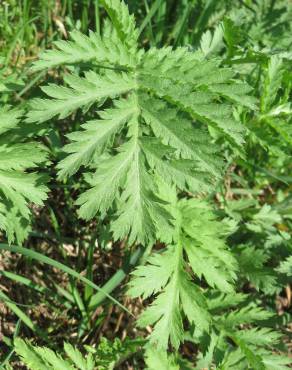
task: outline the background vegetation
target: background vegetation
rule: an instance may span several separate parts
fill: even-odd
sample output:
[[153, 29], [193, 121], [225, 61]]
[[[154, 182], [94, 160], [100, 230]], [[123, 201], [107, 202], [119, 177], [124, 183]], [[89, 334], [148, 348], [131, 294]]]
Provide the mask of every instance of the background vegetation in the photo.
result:
[[[152, 299], [130, 298], [125, 293], [130, 274], [138, 264], [144, 264], [150, 251], [142, 243], [129, 247], [126, 240], [114, 241], [109, 227], [110, 213], [102, 220], [96, 217], [89, 221], [79, 220], [75, 200], [88, 187], [80, 171], [65, 180], [58, 180], [56, 166], [64, 157], [63, 147], [68, 141], [67, 134], [79, 130], [82, 123], [92, 118], [92, 111], [76, 112], [61, 120], [54, 118], [37, 126], [27, 121], [7, 139], [25, 141], [34, 136], [43, 144], [45, 153], [41, 166], [42, 175], [48, 179], [49, 193], [44, 206], [32, 205], [32, 227], [22, 224], [15, 236], [0, 233], [0, 368], [23, 369], [25, 358], [31, 356], [31, 350], [18, 337], [29, 339], [34, 345], [45, 346], [72, 360], [79, 369], [209, 369], [287, 369], [291, 358], [291, 255], [292, 199], [291, 195], [292, 145], [291, 91], [292, 79], [292, 2], [284, 0], [128, 0], [129, 12], [135, 14], [141, 48], [172, 46], [176, 47], [185, 46], [191, 51], [199, 51], [206, 59], [217, 58], [222, 67], [233, 67], [238, 81], [245, 81], [253, 88], [245, 108], [238, 105], [235, 114], [245, 127], [245, 144], [233, 151], [225, 138], [211, 131], [213, 142], [219, 146], [224, 158], [224, 176], [206, 198], [216, 212], [216, 220], [228, 224], [227, 243], [239, 267], [236, 285], [237, 298], [225, 298], [210, 292], [210, 299], [217, 298], [221, 303], [213, 307], [214, 316], [237, 314], [234, 324], [240, 329], [252, 329], [250, 349], [229, 339], [228, 346], [194, 332], [193, 328], [186, 328], [184, 340], [177, 353], [171, 346], [167, 357], [153, 352], [152, 348], [145, 350], [146, 338], [153, 330], [151, 324], [142, 329], [135, 325], [136, 319]], [[103, 29], [107, 11], [98, 0], [9, 0], [0, 2], [0, 89], [1, 107], [11, 106], [30, 114], [32, 99], [43, 96], [39, 86], [54, 82], [60, 84], [71, 67], [45, 70], [32, 69], [32, 65], [46, 49], [54, 48], [54, 40], [69, 40], [71, 31], [78, 30], [86, 34], [91, 30], [98, 32]], [[262, 340], [269, 353], [264, 362], [258, 361], [256, 345]], [[67, 344], [63, 352], [64, 341], [74, 346], [88, 356], [86, 362], [82, 363], [81, 354]], [[248, 360], [242, 364], [240, 355], [232, 350], [239, 346]], [[71, 366], [55, 362], [45, 368], [59, 369]], [[0, 146], [5, 144], [8, 136], [2, 137], [0, 121]], [[159, 252], [163, 247], [163, 243], [156, 243], [153, 249]], [[268, 315], [257, 313], [258, 307], [264, 308]], [[183, 192], [184, 197], [193, 198], [192, 192]], [[204, 278], [199, 284], [202, 289], [207, 288]], [[253, 312], [249, 320], [245, 312]]]

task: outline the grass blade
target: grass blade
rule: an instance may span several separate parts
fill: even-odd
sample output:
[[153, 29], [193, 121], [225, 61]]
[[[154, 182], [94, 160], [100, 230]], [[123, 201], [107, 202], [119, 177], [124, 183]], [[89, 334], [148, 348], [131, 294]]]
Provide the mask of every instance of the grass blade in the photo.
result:
[[89, 310], [93, 310], [102, 303], [113, 290], [118, 287], [130, 271], [131, 268], [136, 265], [137, 261], [139, 260], [143, 253], [143, 249], [141, 248], [135, 251], [132, 255], [126, 262], [123, 267], [116, 272], [107, 282], [102, 288], [99, 292], [92, 296], [92, 297], [89, 304]]
[[122, 309], [132, 316], [134, 316], [129, 310], [109, 294], [102, 289], [94, 283], [67, 266], [48, 257], [40, 253], [34, 251], [27, 248], [16, 246], [11, 246], [7, 244], [0, 243], [0, 250], [5, 250], [16, 253], [22, 254], [22, 255], [54, 267], [61, 270], [66, 273], [80, 280], [84, 283], [90, 286], [94, 289], [101, 293], [111, 300], [114, 303]]

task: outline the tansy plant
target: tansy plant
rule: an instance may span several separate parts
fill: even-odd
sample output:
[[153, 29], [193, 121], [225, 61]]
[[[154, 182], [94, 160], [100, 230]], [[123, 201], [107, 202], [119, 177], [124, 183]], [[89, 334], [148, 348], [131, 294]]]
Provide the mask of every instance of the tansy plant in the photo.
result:
[[[234, 230], [235, 226], [230, 219], [220, 220], [210, 204], [205, 199], [207, 194], [214, 191], [224, 172], [224, 152], [243, 153], [245, 130], [239, 119], [243, 110], [256, 110], [256, 100], [251, 95], [251, 87], [237, 78], [232, 68], [222, 66], [221, 58], [208, 58], [206, 53], [186, 47], [173, 48], [169, 47], [141, 49], [138, 43], [139, 33], [125, 3], [118, 0], [102, 0], [110, 19], [104, 23], [102, 34], [90, 32], [88, 36], [76, 31], [71, 32], [71, 41], [56, 41], [54, 49], [44, 52], [32, 68], [37, 71], [65, 66], [64, 85], [52, 83], [42, 87], [47, 99], [36, 98], [30, 102], [25, 122], [37, 125], [53, 119], [63, 120], [80, 110], [94, 118], [81, 124], [80, 130], [67, 134], [68, 144], [63, 148], [64, 158], [57, 165], [59, 181], [65, 181], [75, 175], [83, 174], [88, 188], [80, 194], [76, 202], [79, 216], [88, 221], [97, 216], [102, 219], [108, 216], [110, 228], [114, 240], [126, 240], [128, 246], [139, 244], [147, 246], [159, 245], [144, 264], [135, 269], [129, 285], [128, 295], [152, 300], [138, 320], [138, 326], [152, 328], [146, 350], [146, 363], [149, 369], [186, 369], [193, 368], [179, 356], [179, 347], [186, 341], [197, 343], [200, 349], [197, 369], [211, 368], [215, 363], [218, 369], [286, 369], [287, 358], [271, 354], [271, 348], [280, 336], [265, 326], [256, 329], [251, 325], [270, 318], [270, 314], [249, 300], [249, 296], [236, 292], [235, 282], [239, 273], [238, 262], [225, 240]], [[33, 143], [8, 145], [1, 141], [0, 176], [0, 226], [8, 231], [11, 241], [17, 231], [10, 228], [11, 218], [18, 217], [18, 223], [29, 218], [28, 200], [40, 205], [45, 197], [45, 187], [40, 184], [39, 175], [24, 172], [45, 161], [45, 150]], [[17, 124], [19, 113], [2, 108], [0, 135], [12, 135]], [[94, 366], [85, 362], [80, 358], [81, 369]], [[42, 357], [54, 354], [38, 349]], [[266, 106], [263, 99], [261, 111], [265, 112]]]

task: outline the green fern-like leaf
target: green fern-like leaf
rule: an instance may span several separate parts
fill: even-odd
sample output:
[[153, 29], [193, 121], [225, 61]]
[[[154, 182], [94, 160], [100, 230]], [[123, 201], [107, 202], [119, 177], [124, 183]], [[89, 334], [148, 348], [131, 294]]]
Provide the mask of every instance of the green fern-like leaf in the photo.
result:
[[78, 350], [69, 344], [65, 344], [64, 347], [66, 353], [70, 360], [64, 358], [50, 349], [46, 347], [40, 347], [34, 346], [30, 343], [19, 338], [14, 341], [14, 347], [16, 352], [20, 357], [23, 362], [28, 368], [30, 370], [55, 370], [59, 369], [70, 370], [94, 370], [96, 365], [92, 354], [88, 354], [87, 356], [83, 356]]
[[237, 105], [253, 106], [248, 94], [251, 88], [246, 85], [237, 83], [234, 79], [234, 73], [231, 69], [219, 67], [219, 60], [206, 60], [202, 54], [192, 52], [183, 47], [175, 50], [169, 47], [160, 49], [140, 50], [137, 45], [138, 31], [125, 3], [118, 0], [102, 0], [111, 20], [105, 22], [102, 37], [92, 32], [87, 36], [75, 31], [71, 35], [72, 41], [55, 42], [56, 49], [45, 52], [33, 67], [38, 70], [72, 64], [87, 65], [85, 73], [72, 72], [64, 77], [65, 86], [51, 84], [42, 88], [51, 99], [35, 99], [28, 114], [27, 121], [40, 123], [53, 118], [64, 119], [80, 108], [85, 112], [91, 107], [101, 107], [107, 100], [107, 107], [96, 112], [96, 119], [83, 124], [80, 131], [68, 135], [70, 143], [63, 148], [67, 157], [58, 164], [59, 177], [64, 180], [80, 171], [86, 171], [86, 180], [91, 188], [80, 195], [78, 201], [80, 217], [89, 220], [97, 214], [104, 216], [110, 208], [115, 214], [111, 227], [115, 240], [127, 236], [130, 244], [135, 242], [150, 243], [154, 241], [160, 225], [167, 219], [165, 205], [157, 195], [157, 181], [162, 177], [182, 191], [200, 193], [209, 191], [221, 173], [222, 158], [207, 128], [214, 130], [234, 147], [240, 148], [243, 142], [244, 128], [234, 117], [233, 112]]
[[172, 355], [168, 357], [166, 352], [160, 351], [156, 349], [153, 347], [149, 347], [146, 352], [145, 361], [146, 359], [147, 370], [154, 370], [158, 369], [165, 370], [180, 370], [179, 366], [176, 362], [173, 355]]
[[96, 349], [88, 347], [88, 353], [84, 355], [75, 347], [68, 343], [64, 343], [64, 355], [55, 352], [47, 347], [41, 347], [33, 345], [29, 341], [16, 338], [14, 342], [14, 350], [24, 365], [26, 365], [29, 370], [107, 370], [113, 370], [124, 358], [133, 353], [139, 348], [144, 341], [138, 340], [140, 339], [132, 340], [128, 339], [122, 342], [117, 338], [112, 342], [103, 337]]
[[292, 256], [291, 256], [286, 259], [286, 260], [281, 263], [278, 269], [278, 271], [289, 276], [292, 276]]
[[[211, 318], [203, 292], [192, 280], [192, 275], [187, 270], [187, 264], [191, 267], [192, 273], [200, 279], [204, 277], [207, 283], [211, 286], [229, 292], [233, 289], [232, 284], [235, 278], [235, 273], [237, 266], [234, 258], [224, 243], [223, 235], [227, 232], [216, 219], [210, 208], [206, 203], [196, 200], [182, 200], [176, 206], [176, 217], [177, 222], [174, 243], [161, 253], [154, 253], [148, 260], [148, 264], [139, 267], [133, 272], [134, 277], [130, 284], [129, 294], [134, 297], [139, 296], [146, 297], [157, 296], [151, 306], [147, 308], [138, 321], [141, 326], [154, 325], [154, 329], [150, 337], [151, 342], [161, 348], [167, 348], [169, 340], [176, 349], [183, 340], [183, 312], [189, 322], [197, 326], [202, 330], [207, 330], [211, 322]], [[185, 260], [185, 254], [189, 260]]]
[[273, 269], [265, 266], [265, 262], [269, 259], [269, 255], [262, 250], [256, 249], [252, 246], [246, 245], [235, 248], [236, 253], [236, 257], [238, 261], [240, 268], [241, 273], [257, 290], [261, 290], [268, 294], [275, 293], [277, 286], [277, 281], [275, 273], [274, 274]]
[[[271, 368], [266, 364], [266, 359], [272, 355], [271, 348], [275, 347], [281, 338], [281, 334], [263, 326], [258, 327], [260, 323], [265, 321], [273, 316], [271, 313], [255, 305], [243, 301], [245, 295], [240, 295], [237, 297], [229, 294], [224, 297], [220, 296], [214, 300], [210, 297], [208, 301], [210, 312], [213, 316], [213, 329], [215, 329], [210, 337], [210, 344], [216, 337], [216, 348], [225, 352], [220, 369], [231, 369], [235, 366], [240, 369], [249, 367], [264, 370]], [[233, 304], [235, 308], [239, 303], [242, 307], [226, 313], [224, 311], [231, 300], [234, 300]], [[275, 363], [283, 363], [287, 364], [287, 358], [273, 354], [275, 357]], [[285, 365], [282, 369], [288, 369]], [[229, 309], [233, 306], [229, 304]], [[234, 344], [230, 345], [230, 340]], [[256, 325], [254, 328], [250, 325]]]
[[31, 142], [23, 142], [23, 138], [16, 133], [22, 113], [21, 111], [13, 110], [3, 106], [0, 110], [0, 228], [6, 232], [9, 242], [16, 240], [20, 243], [26, 238], [29, 227], [29, 222], [31, 213], [30, 204], [41, 205], [46, 198], [47, 189], [41, 175], [27, 170], [35, 170], [39, 165], [47, 160], [47, 153], [42, 146], [37, 143]]
[[291, 118], [292, 109], [290, 96], [291, 92], [291, 84], [285, 74], [285, 64], [283, 59], [279, 53], [279, 55], [275, 54], [268, 59], [267, 65], [264, 65], [265, 71], [261, 91], [261, 96], [260, 113], [258, 117], [259, 124], [256, 126], [251, 128], [257, 140], [264, 148], [268, 148], [277, 155], [283, 153], [283, 151], [290, 152], [292, 141]]

